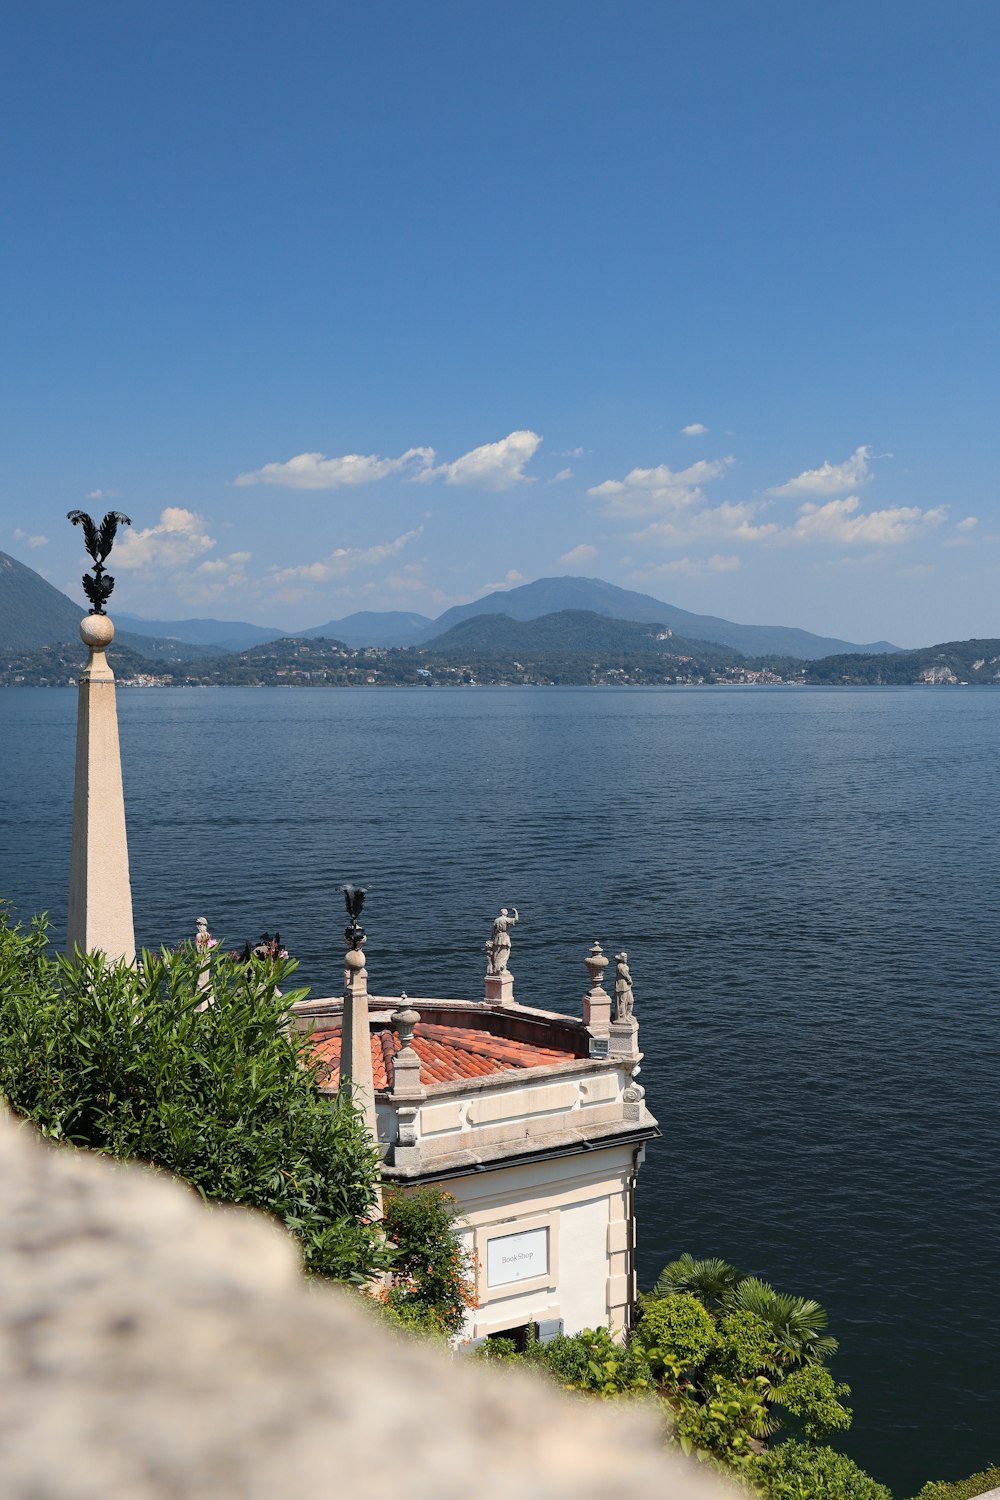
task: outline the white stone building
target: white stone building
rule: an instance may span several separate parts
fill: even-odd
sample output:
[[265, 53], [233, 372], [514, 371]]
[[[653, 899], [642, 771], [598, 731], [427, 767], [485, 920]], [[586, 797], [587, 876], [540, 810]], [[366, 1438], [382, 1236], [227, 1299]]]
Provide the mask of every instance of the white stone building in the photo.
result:
[[308, 1000], [296, 1007], [302, 1028], [312, 1028], [312, 1045], [332, 1093], [338, 1087], [345, 1032], [355, 1057], [346, 1067], [378, 1141], [386, 1184], [435, 1184], [454, 1194], [461, 1213], [461, 1237], [476, 1252], [479, 1306], [468, 1315], [464, 1338], [475, 1341], [500, 1333], [522, 1340], [533, 1326], [541, 1338], [603, 1326], [620, 1336], [630, 1324], [635, 1294], [635, 1182], [646, 1144], [658, 1131], [636, 1079], [640, 1062], [626, 955], [619, 955], [615, 1004], [600, 982], [608, 962], [596, 943], [585, 961], [592, 981], [578, 1018], [515, 1003], [505, 953], [500, 971], [488, 975], [482, 1000], [413, 999], [369, 996], [361, 949], [349, 954], [345, 1000]]

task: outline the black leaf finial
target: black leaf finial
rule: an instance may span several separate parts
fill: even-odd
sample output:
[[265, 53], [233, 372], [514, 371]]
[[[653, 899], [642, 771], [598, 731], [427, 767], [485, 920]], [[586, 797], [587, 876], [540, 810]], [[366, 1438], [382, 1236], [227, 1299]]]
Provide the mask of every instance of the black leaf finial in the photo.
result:
[[89, 515], [80, 510], [71, 510], [67, 517], [73, 524], [82, 526], [86, 551], [94, 562], [93, 576], [85, 574], [82, 580], [83, 587], [91, 606], [90, 614], [105, 614], [105, 605], [113, 590], [115, 581], [113, 576], [105, 573], [104, 562], [112, 549], [119, 524], [131, 525], [131, 519], [123, 513], [115, 511], [108, 512], [98, 527]]
[[360, 924], [359, 918], [365, 902], [366, 890], [349, 884], [344, 884], [343, 891], [349, 923], [345, 930], [345, 939], [349, 950], [360, 949], [366, 939], [366, 934]]

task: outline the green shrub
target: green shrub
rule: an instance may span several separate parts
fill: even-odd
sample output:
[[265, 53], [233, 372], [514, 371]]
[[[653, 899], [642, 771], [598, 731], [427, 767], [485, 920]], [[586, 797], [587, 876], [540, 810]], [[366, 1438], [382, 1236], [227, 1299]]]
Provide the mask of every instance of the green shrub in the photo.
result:
[[521, 1358], [528, 1364], [546, 1374], [567, 1389], [609, 1396], [651, 1390], [652, 1383], [649, 1365], [635, 1345], [616, 1342], [607, 1329], [585, 1329], [574, 1335], [557, 1335], [549, 1341], [530, 1343]]
[[[215, 950], [205, 955], [188, 945], [178, 952], [142, 953], [139, 967], [108, 966], [99, 954], [71, 962], [49, 954], [44, 921], [13, 929], [0, 909], [0, 1094], [46, 1136], [127, 1160], [138, 1159], [176, 1172], [208, 1199], [253, 1206], [279, 1217], [299, 1241], [309, 1270], [342, 1280], [365, 1281], [386, 1262], [380, 1233], [370, 1220], [378, 1182], [378, 1158], [346, 1091], [331, 1103], [320, 1094], [313, 1069], [305, 1067], [288, 1008], [304, 992], [276, 993], [295, 967], [290, 961], [245, 964]], [[198, 976], [207, 964], [213, 1004], [199, 1012]]]
[[758, 1492], [769, 1500], [892, 1500], [890, 1491], [862, 1470], [852, 1459], [827, 1447], [815, 1447], [792, 1441], [787, 1441], [754, 1459], [747, 1465], [747, 1473]]
[[836, 1383], [822, 1362], [838, 1345], [826, 1332], [827, 1314], [816, 1301], [782, 1293], [757, 1278], [745, 1276], [727, 1262], [715, 1258], [698, 1260], [686, 1253], [663, 1268], [653, 1293], [640, 1298], [635, 1338], [649, 1358], [655, 1378], [674, 1413], [677, 1434], [683, 1448], [731, 1467], [746, 1467], [762, 1440], [779, 1431], [778, 1411], [783, 1408], [793, 1420], [795, 1431], [813, 1443], [851, 1425], [852, 1413], [840, 1400], [850, 1389]]
[[473, 1350], [473, 1356], [483, 1361], [493, 1363], [508, 1363], [523, 1358], [519, 1351], [513, 1338], [497, 1336], [486, 1339]]
[[634, 1339], [655, 1370], [676, 1376], [682, 1371], [702, 1367], [715, 1345], [717, 1340], [715, 1321], [697, 1297], [688, 1292], [676, 1292], [660, 1298], [645, 1300], [642, 1317], [636, 1328]]
[[787, 1374], [774, 1391], [773, 1400], [796, 1417], [803, 1435], [810, 1441], [815, 1442], [837, 1431], [845, 1431], [852, 1425], [852, 1410], [841, 1404], [840, 1397], [850, 1395], [850, 1387], [845, 1384], [836, 1384], [829, 1370], [820, 1365], [805, 1365]]
[[670, 1393], [668, 1397], [674, 1416], [677, 1439], [683, 1451], [702, 1460], [713, 1460], [729, 1467], [746, 1467], [755, 1452], [754, 1442], [769, 1435], [775, 1429], [759, 1381], [734, 1381], [722, 1376], [706, 1378], [698, 1390], [688, 1383]]
[[826, 1312], [816, 1301], [776, 1291], [771, 1285], [755, 1277], [744, 1277], [727, 1293], [724, 1304], [727, 1311], [747, 1311], [755, 1314], [771, 1327], [778, 1347], [780, 1362], [788, 1368], [807, 1363], [821, 1363], [838, 1349], [838, 1341], [825, 1332], [828, 1320]]
[[964, 1480], [952, 1482], [938, 1481], [927, 1482], [921, 1490], [915, 1500], [971, 1500], [995, 1488], [1000, 1488], [1000, 1466], [993, 1466]]
[[755, 1313], [746, 1311], [720, 1313], [716, 1318], [717, 1336], [710, 1358], [710, 1368], [715, 1372], [736, 1380], [752, 1378], [759, 1375], [773, 1376], [779, 1369], [779, 1354], [777, 1342], [770, 1325]]
[[476, 1286], [472, 1256], [462, 1248], [453, 1231], [458, 1209], [452, 1196], [437, 1189], [428, 1187], [406, 1190], [392, 1189], [385, 1194], [383, 1228], [395, 1251], [389, 1284], [376, 1294], [379, 1301], [407, 1327], [418, 1327], [447, 1336], [456, 1334], [462, 1327], [467, 1309], [476, 1305]]
[[826, 1333], [827, 1313], [816, 1301], [782, 1293], [758, 1278], [744, 1275], [729, 1263], [717, 1258], [698, 1260], [686, 1253], [664, 1267], [653, 1290], [652, 1299], [658, 1300], [675, 1293], [690, 1293], [711, 1311], [751, 1313], [769, 1326], [775, 1345], [777, 1362], [788, 1369], [805, 1363], [822, 1363], [837, 1350], [837, 1341]]

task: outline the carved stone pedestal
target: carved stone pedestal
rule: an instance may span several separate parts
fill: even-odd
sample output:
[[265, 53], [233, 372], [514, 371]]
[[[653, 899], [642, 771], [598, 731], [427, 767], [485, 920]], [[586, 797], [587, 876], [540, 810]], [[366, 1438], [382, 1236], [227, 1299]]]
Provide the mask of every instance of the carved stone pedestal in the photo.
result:
[[620, 1019], [612, 1020], [610, 1024], [610, 1052], [612, 1056], [638, 1059], [640, 1055], [638, 1047], [638, 1024], [633, 1015]]
[[505, 970], [498, 974], [487, 974], [485, 978], [485, 998], [487, 1002], [509, 1005], [515, 1005], [513, 989], [514, 977], [509, 970]]

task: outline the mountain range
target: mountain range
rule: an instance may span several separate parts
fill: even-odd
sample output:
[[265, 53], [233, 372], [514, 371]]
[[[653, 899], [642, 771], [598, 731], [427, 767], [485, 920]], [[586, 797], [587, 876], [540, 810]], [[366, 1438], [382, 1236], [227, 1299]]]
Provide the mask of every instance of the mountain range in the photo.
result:
[[744, 625], [715, 616], [696, 614], [647, 595], [620, 587], [600, 579], [566, 576], [542, 579], [508, 590], [496, 591], [475, 602], [450, 608], [435, 621], [429, 631], [412, 644], [424, 644], [466, 619], [487, 614], [505, 614], [516, 620], [529, 620], [566, 610], [583, 610], [615, 618], [665, 626], [689, 640], [724, 645], [745, 655], [780, 655], [808, 659], [844, 652], [893, 652], [901, 649], [885, 641], [860, 645], [818, 635], [793, 627], [774, 625]]
[[[305, 630], [291, 631], [244, 622], [197, 618], [180, 620], [146, 619], [127, 613], [115, 613], [120, 642], [155, 659], [173, 660], [242, 651], [286, 637], [336, 639], [353, 648], [417, 646], [433, 643], [464, 622], [480, 617], [501, 615], [523, 622], [566, 611], [583, 611], [606, 618], [665, 626], [686, 640], [723, 646], [749, 656], [777, 655], [807, 660], [843, 653], [889, 654], [901, 649], [886, 641], [858, 644], [783, 625], [750, 625], [692, 612], [600, 579], [566, 576], [540, 579], [508, 590], [494, 591], [471, 603], [452, 607], [435, 619], [411, 611], [359, 612]], [[83, 609], [30, 568], [0, 551], [0, 639], [18, 649], [75, 641]]]
[[[5, 553], [0, 551], [0, 646], [19, 650], [78, 642], [80, 621], [86, 611], [85, 606], [74, 602], [34, 570]], [[179, 636], [144, 627], [142, 634], [118, 628], [125, 618], [118, 615], [116, 619], [116, 641], [146, 657], [161, 661], [176, 661], [213, 654], [216, 649], [193, 641], [179, 650]], [[143, 622], [145, 627], [158, 622]]]

